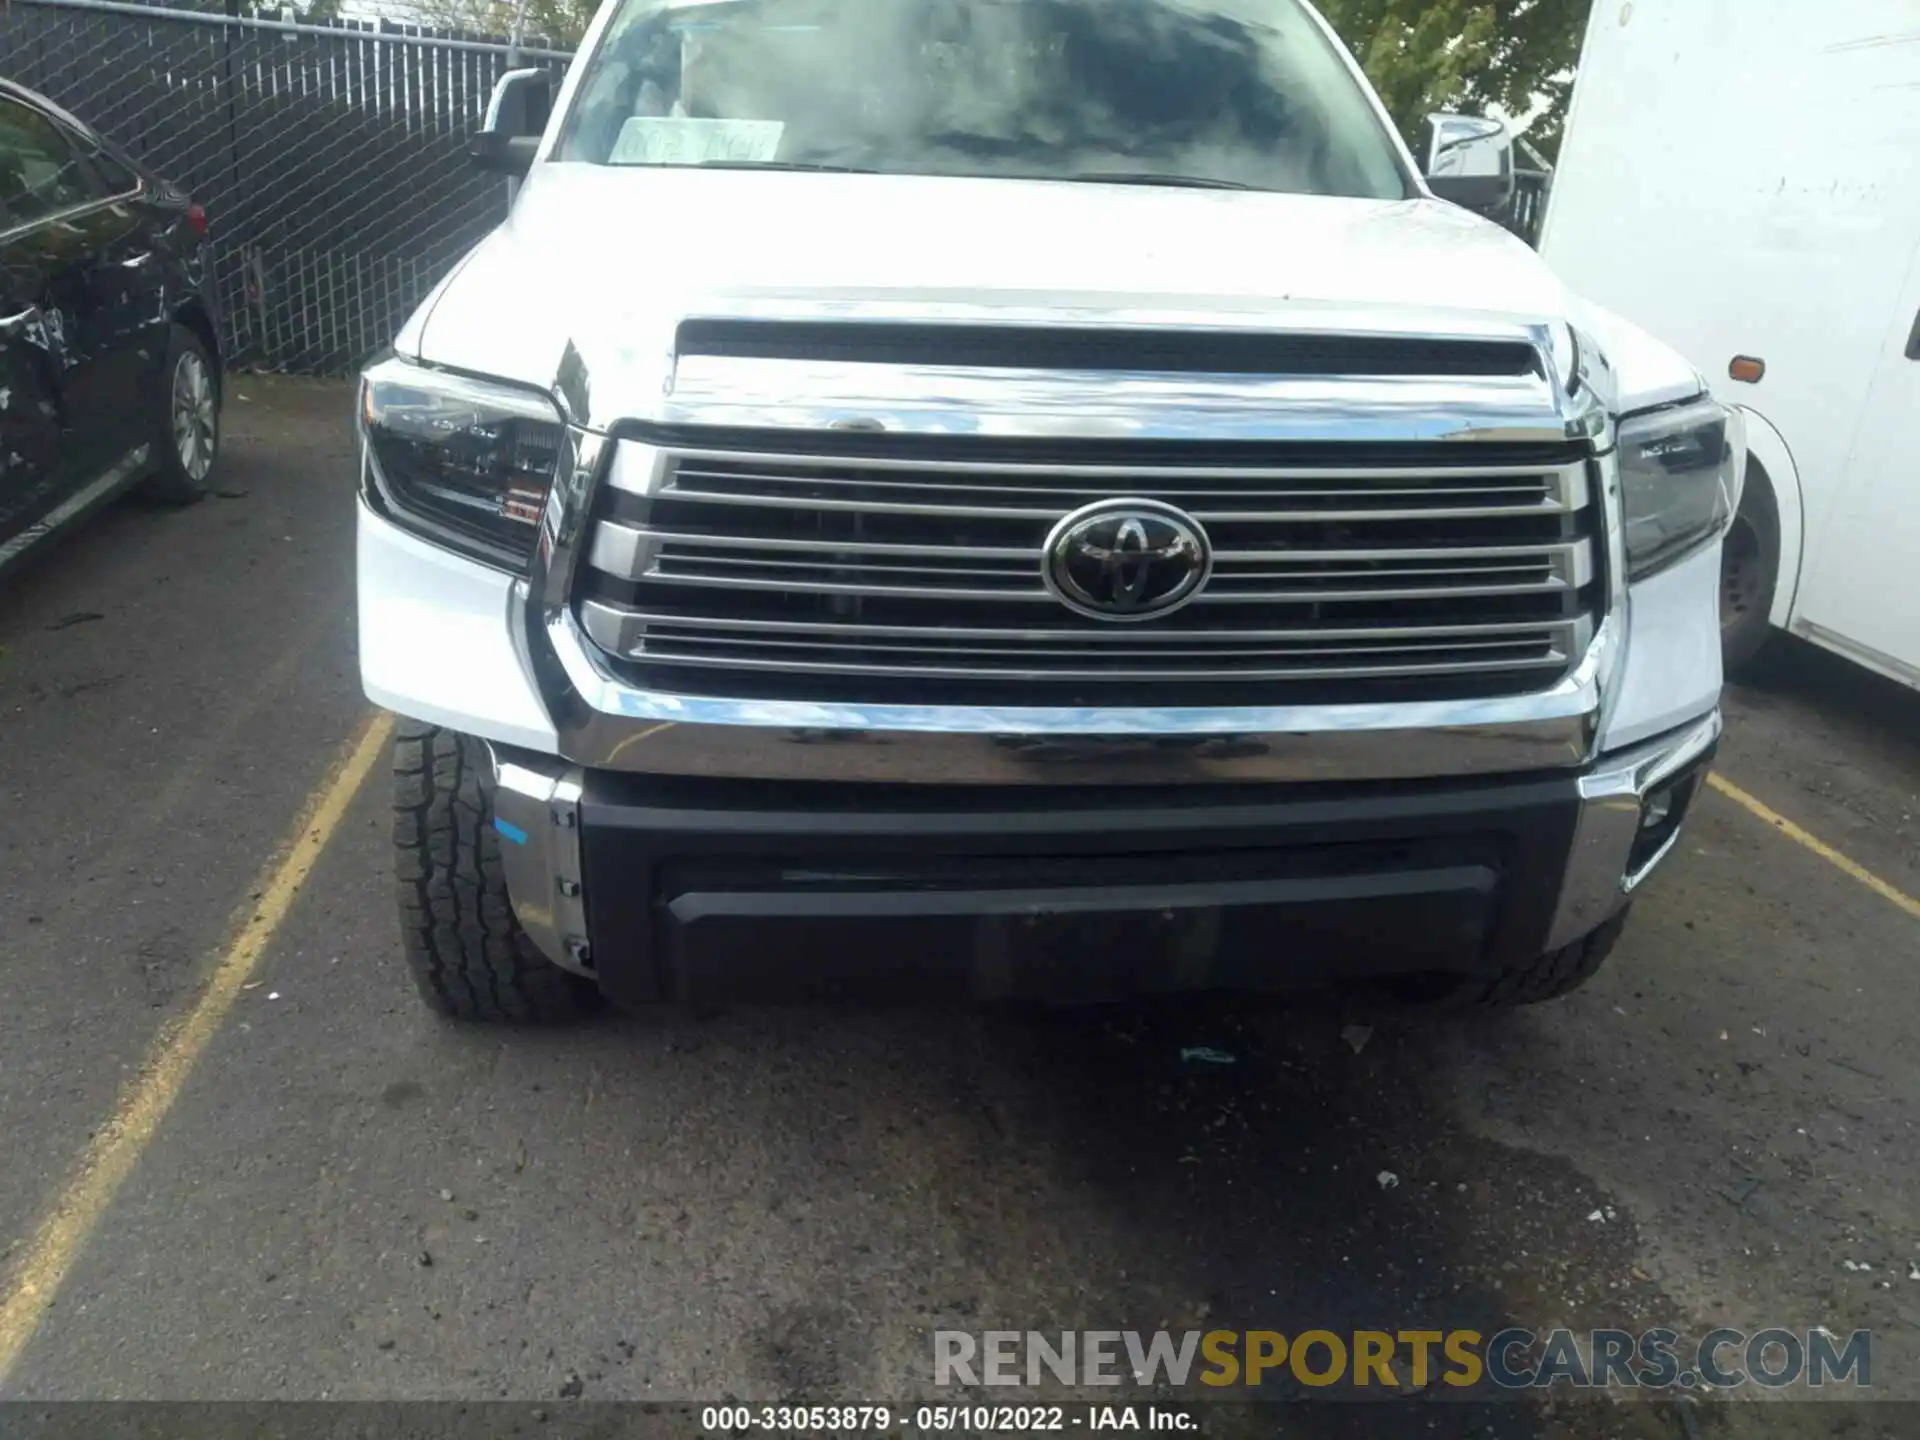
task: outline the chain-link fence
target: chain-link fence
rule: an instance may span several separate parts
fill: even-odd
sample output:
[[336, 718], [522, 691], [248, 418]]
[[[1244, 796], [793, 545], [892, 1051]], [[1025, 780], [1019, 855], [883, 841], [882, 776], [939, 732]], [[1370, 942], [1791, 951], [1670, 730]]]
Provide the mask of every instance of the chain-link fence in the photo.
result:
[[387, 20], [311, 23], [95, 0], [0, 0], [0, 74], [42, 92], [127, 148], [156, 172], [190, 189], [209, 211], [229, 357], [236, 365], [314, 374], [347, 373], [383, 344], [451, 264], [505, 215], [505, 181], [478, 171], [465, 156], [496, 79], [514, 63], [564, 65], [566, 54], [500, 37], [399, 25]]

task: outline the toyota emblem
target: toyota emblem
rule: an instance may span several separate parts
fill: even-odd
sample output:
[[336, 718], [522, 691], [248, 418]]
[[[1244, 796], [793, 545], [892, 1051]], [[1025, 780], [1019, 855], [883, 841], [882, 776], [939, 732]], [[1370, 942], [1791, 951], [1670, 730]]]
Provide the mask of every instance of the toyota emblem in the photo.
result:
[[1143, 499], [1113, 499], [1080, 508], [1059, 521], [1047, 538], [1043, 562], [1044, 580], [1049, 591], [1072, 611], [1101, 620], [1139, 621], [1170, 613], [1195, 597], [1206, 582], [1212, 567], [1212, 548], [1200, 523], [1174, 506]]

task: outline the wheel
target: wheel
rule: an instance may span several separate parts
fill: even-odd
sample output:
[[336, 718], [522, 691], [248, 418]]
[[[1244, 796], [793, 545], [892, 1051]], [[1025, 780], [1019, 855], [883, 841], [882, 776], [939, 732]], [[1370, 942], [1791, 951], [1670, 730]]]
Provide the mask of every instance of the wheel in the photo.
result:
[[530, 941], [513, 914], [492, 822], [491, 768], [484, 744], [471, 737], [417, 722], [401, 722], [394, 758], [394, 837], [402, 941], [408, 965], [422, 997], [438, 1013], [460, 1020], [499, 1022], [554, 1021], [574, 1016], [590, 1005], [596, 993], [587, 981], [557, 967]]
[[163, 385], [164, 413], [154, 427], [154, 470], [145, 483], [145, 493], [160, 504], [189, 505], [205, 497], [220, 445], [219, 413], [220, 387], [216, 367], [201, 340], [184, 325], [171, 326]]
[[1625, 908], [1591, 933], [1530, 962], [1491, 974], [1454, 978], [1438, 989], [1402, 998], [1415, 998], [1440, 1008], [1506, 1008], [1543, 1002], [1571, 994], [1593, 977], [1612, 950], [1626, 922], [1629, 909]]
[[1720, 611], [1723, 669], [1732, 676], [1752, 663], [1771, 636], [1770, 614], [1779, 571], [1780, 553], [1780, 529], [1776, 497], [1765, 469], [1750, 461], [1738, 511], [1723, 542]]

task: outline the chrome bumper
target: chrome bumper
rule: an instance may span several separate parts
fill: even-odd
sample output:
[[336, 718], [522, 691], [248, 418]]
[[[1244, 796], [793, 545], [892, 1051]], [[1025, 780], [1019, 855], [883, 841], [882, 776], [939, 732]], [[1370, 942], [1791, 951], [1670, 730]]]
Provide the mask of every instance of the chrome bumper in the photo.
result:
[[532, 661], [557, 666], [542, 688], [569, 696], [558, 727], [567, 758], [587, 768], [740, 779], [967, 785], [1103, 784], [1116, 786], [1428, 779], [1577, 769], [1593, 754], [1608, 676], [1621, 651], [1619, 615], [1608, 616], [1579, 664], [1549, 690], [1498, 699], [1283, 707], [1076, 708], [861, 705], [690, 697], [636, 689], [607, 673], [569, 609], [552, 614]]

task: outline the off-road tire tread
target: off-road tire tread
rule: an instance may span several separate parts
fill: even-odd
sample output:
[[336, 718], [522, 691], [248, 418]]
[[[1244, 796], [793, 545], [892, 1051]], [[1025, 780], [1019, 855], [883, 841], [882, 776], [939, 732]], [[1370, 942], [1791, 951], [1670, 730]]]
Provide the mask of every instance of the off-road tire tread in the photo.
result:
[[530, 1023], [568, 1019], [589, 1006], [593, 987], [546, 959], [521, 928], [513, 914], [492, 819], [489, 763], [483, 744], [471, 737], [420, 722], [401, 721], [394, 749], [394, 839], [401, 932], [406, 960], [423, 999], [439, 1013], [459, 1020]]
[[1452, 998], [1458, 1004], [1471, 1007], [1506, 1008], [1539, 1003], [1568, 995], [1591, 979], [1611, 952], [1628, 919], [1628, 908], [1623, 908], [1618, 914], [1579, 940], [1540, 956], [1530, 963], [1465, 982]]

